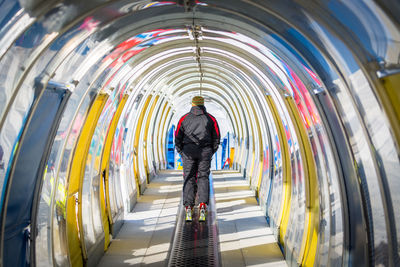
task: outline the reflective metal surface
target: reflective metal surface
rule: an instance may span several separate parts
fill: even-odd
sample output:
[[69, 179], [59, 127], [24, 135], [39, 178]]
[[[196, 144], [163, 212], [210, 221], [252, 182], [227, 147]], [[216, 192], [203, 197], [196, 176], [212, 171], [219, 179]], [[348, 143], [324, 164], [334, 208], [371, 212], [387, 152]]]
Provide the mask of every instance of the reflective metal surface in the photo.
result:
[[[99, 120], [90, 139], [90, 148], [82, 168], [82, 209], [87, 212], [77, 213], [76, 223], [83, 222], [78, 241], [85, 245], [82, 262], [94, 263], [98, 247], [103, 246], [104, 216], [109, 212], [110, 233], [117, 231], [125, 212], [129, 211], [154, 174], [166, 167], [165, 145], [167, 132], [189, 108], [191, 97], [201, 92], [206, 98], [206, 105], [212, 114], [217, 114], [223, 132], [234, 136], [232, 168], [241, 171], [254, 190], [282, 247], [289, 264], [328, 266], [352, 266], [377, 265], [394, 266], [399, 265], [400, 213], [397, 209], [400, 173], [398, 115], [397, 110], [398, 96], [389, 94], [387, 84], [377, 73], [392, 73], [399, 68], [400, 36], [397, 2], [387, 1], [309, 2], [289, 1], [192, 1], [193, 8], [186, 9], [180, 3], [151, 1], [86, 1], [54, 2], [4, 0], [0, 4], [0, 185], [2, 192], [0, 209], [6, 208], [5, 191], [22, 134], [30, 121], [29, 113], [36, 97], [40, 97], [44, 87], [36, 85], [55, 81], [68, 87], [72, 92], [57, 130], [43, 177], [43, 186], [36, 197], [40, 200], [36, 221], [38, 235], [35, 239], [36, 265], [44, 266], [72, 264], [68, 247], [69, 232], [59, 204], [74, 196], [69, 195], [71, 164], [78, 150], [77, 143], [94, 99], [102, 92], [111, 95], [101, 111]], [[123, 95], [130, 95], [120, 115], [111, 144], [109, 160], [102, 157], [109, 128]], [[102, 160], [108, 161], [107, 176], [101, 166]], [[108, 196], [101, 192], [108, 182]]]

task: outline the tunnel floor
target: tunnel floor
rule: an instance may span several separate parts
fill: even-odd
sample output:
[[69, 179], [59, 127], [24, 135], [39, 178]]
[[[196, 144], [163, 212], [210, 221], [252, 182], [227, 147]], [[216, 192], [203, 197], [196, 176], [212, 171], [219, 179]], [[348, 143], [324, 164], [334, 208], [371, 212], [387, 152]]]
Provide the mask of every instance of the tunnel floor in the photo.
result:
[[[109, 248], [100, 261], [98, 266], [130, 266], [134, 265], [149, 266], [167, 266], [172, 246], [171, 241], [174, 236], [179, 208], [181, 202], [182, 176], [181, 171], [164, 171], [151, 181], [144, 193], [139, 199], [133, 211], [125, 216], [125, 221], [119, 233], [113, 239]], [[253, 193], [240, 173], [229, 171], [214, 171], [213, 176], [217, 218], [219, 249], [222, 266], [286, 266], [286, 263], [271, 230], [267, 225], [266, 221]]]

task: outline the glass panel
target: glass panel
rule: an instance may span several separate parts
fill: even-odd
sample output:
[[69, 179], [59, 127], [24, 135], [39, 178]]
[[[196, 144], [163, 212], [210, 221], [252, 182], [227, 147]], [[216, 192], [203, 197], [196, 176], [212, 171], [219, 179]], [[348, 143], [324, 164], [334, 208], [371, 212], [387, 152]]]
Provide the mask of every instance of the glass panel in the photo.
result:
[[[19, 141], [19, 149], [15, 158], [14, 169], [10, 177], [8, 187], [6, 213], [3, 236], [4, 236], [3, 258], [4, 264], [12, 266], [20, 265], [22, 262], [29, 261], [29, 256], [30, 244], [26, 235], [29, 228], [32, 234], [36, 234], [36, 227], [32, 226], [31, 216], [35, 216], [36, 210], [35, 196], [40, 186], [41, 177], [44, 167], [41, 159], [46, 160], [48, 156], [47, 152], [50, 148], [53, 138], [52, 129], [58, 126], [55, 122], [60, 114], [59, 108], [64, 98], [65, 90], [46, 90], [38, 101], [36, 107], [23, 137]], [[19, 193], [24, 191], [24, 194]]]
[[290, 257], [289, 262], [296, 263], [301, 255], [304, 233], [308, 229], [305, 229], [306, 215], [306, 200], [305, 189], [306, 183], [309, 179], [305, 177], [303, 164], [306, 164], [305, 160], [302, 156], [299, 141], [293, 126], [296, 122], [290, 123], [293, 121], [283, 121], [286, 135], [286, 140], [288, 140], [290, 154], [291, 168], [291, 186], [290, 214], [285, 241], [285, 247], [288, 247], [290, 252]]
[[110, 160], [109, 177], [109, 187], [110, 201], [111, 215], [113, 219], [113, 223], [115, 222], [114, 219], [118, 213], [117, 202], [116, 196], [116, 192], [115, 187], [116, 189], [114, 173], [115, 175], [114, 166], [115, 164], [111, 161]]

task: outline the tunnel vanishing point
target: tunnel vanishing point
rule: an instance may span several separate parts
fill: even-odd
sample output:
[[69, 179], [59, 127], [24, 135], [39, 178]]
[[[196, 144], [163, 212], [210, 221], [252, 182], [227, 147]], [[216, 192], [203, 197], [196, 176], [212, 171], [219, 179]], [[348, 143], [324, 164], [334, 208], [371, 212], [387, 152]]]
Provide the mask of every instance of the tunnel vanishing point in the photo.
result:
[[74, 266], [91, 265], [107, 248], [123, 222], [125, 213], [130, 211], [153, 178], [168, 166], [168, 134], [187, 109], [193, 96], [200, 94], [205, 97], [206, 107], [218, 115], [224, 132], [229, 134], [228, 168], [240, 173], [253, 191], [289, 266], [399, 266], [400, 224], [400, 2], [395, 0], [299, 1], [223, 0], [181, 1], [119, 0], [76, 1], [38, 0], [0, 0], [0, 266]]

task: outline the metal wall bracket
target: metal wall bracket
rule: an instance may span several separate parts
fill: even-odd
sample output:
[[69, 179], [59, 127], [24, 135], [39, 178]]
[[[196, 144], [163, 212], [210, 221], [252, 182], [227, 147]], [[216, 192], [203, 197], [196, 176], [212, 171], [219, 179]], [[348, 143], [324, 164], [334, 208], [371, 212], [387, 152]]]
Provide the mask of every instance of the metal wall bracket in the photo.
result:
[[377, 76], [379, 79], [389, 76], [394, 75], [400, 73], [400, 69], [383, 69], [385, 70], [381, 70], [377, 71]]

